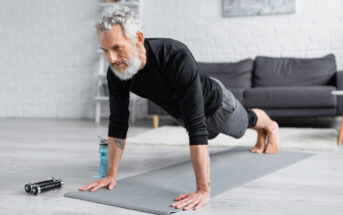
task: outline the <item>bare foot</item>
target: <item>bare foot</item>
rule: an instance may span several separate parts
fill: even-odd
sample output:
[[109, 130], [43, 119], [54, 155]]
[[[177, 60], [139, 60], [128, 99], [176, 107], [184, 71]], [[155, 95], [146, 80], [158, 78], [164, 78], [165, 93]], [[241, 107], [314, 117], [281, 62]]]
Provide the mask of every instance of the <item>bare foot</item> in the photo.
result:
[[278, 153], [279, 149], [279, 128], [278, 124], [274, 121], [272, 121], [268, 127], [267, 125], [266, 132], [268, 137], [268, 141], [265, 147], [264, 152], [264, 153], [269, 154], [274, 154]]
[[[258, 139], [256, 144], [251, 150], [251, 152], [256, 153], [276, 154], [279, 150], [279, 128], [278, 123], [270, 119], [269, 117], [263, 110], [254, 108], [252, 110], [257, 116], [257, 120], [256, 124], [252, 129], [256, 130], [258, 133]], [[267, 138], [268, 139], [267, 144], [265, 143]]]
[[257, 130], [258, 135], [257, 142], [253, 148], [252, 147], [251, 152], [256, 153], [260, 153], [264, 152], [265, 148], [266, 136], [267, 135], [265, 131], [262, 129], [258, 129], [260, 130]]

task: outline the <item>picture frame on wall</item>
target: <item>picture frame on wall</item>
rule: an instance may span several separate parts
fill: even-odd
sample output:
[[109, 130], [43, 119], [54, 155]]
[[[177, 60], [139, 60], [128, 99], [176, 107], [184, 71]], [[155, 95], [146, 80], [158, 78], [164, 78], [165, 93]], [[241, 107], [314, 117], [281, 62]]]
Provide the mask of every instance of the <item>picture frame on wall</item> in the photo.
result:
[[295, 0], [222, 0], [222, 11], [223, 17], [247, 16], [257, 16], [266, 15], [287, 14], [291, 14], [295, 13]]

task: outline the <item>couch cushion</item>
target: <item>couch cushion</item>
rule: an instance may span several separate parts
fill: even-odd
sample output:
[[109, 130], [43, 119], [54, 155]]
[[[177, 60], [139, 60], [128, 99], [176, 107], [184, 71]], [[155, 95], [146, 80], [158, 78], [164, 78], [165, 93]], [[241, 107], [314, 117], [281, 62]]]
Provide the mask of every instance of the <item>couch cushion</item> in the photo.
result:
[[309, 108], [332, 107], [336, 107], [336, 96], [332, 95], [331, 91], [337, 89], [331, 86], [308, 86], [306, 87], [259, 87], [246, 90], [244, 94], [244, 105], [249, 108], [253, 107], [264, 108]]
[[210, 63], [198, 62], [198, 68], [210, 76], [218, 79], [228, 88], [251, 88], [252, 82], [251, 84], [252, 79], [253, 61], [252, 59], [246, 59], [241, 61], [233, 63]]
[[253, 77], [253, 86], [257, 87], [278, 86], [304, 86], [327, 85], [332, 81], [336, 72], [336, 66], [335, 57], [332, 53], [326, 56], [321, 58], [304, 59], [296, 58], [282, 58], [260, 57], [256, 57], [255, 61]]

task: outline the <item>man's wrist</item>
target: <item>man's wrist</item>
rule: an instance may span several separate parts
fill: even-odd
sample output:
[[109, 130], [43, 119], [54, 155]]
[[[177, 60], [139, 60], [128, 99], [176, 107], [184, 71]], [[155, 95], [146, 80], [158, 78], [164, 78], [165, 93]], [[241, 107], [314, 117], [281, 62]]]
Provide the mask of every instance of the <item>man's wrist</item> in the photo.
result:
[[104, 176], [110, 177], [114, 177], [112, 178], [116, 179], [116, 172], [112, 170], [107, 170], [106, 175]]
[[207, 186], [205, 186], [197, 187], [197, 192], [211, 192], [210, 182], [209, 181]]
[[211, 192], [211, 188], [210, 187], [207, 187], [203, 188], [197, 188], [196, 192], [201, 192], [210, 193]]

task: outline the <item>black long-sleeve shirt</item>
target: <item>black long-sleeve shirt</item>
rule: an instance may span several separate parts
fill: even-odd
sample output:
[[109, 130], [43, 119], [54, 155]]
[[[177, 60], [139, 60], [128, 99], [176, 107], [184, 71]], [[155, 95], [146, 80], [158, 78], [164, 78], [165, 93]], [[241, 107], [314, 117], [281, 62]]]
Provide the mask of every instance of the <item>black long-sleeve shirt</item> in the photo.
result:
[[208, 144], [207, 140], [208, 132], [206, 122], [206, 117], [218, 109], [223, 97], [222, 92], [219, 85], [203, 72], [199, 70], [196, 61], [186, 45], [176, 40], [164, 38], [146, 38], [144, 42], [147, 58], [146, 65], [136, 74], [129, 80], [120, 80], [108, 67], [107, 76], [109, 90], [110, 110], [108, 136], [118, 138], [125, 139], [127, 134], [128, 126], [129, 112], [128, 108], [130, 91], [142, 97], [149, 99], [161, 107], [172, 116], [177, 119], [182, 119], [189, 135], [190, 145], [201, 145]]

